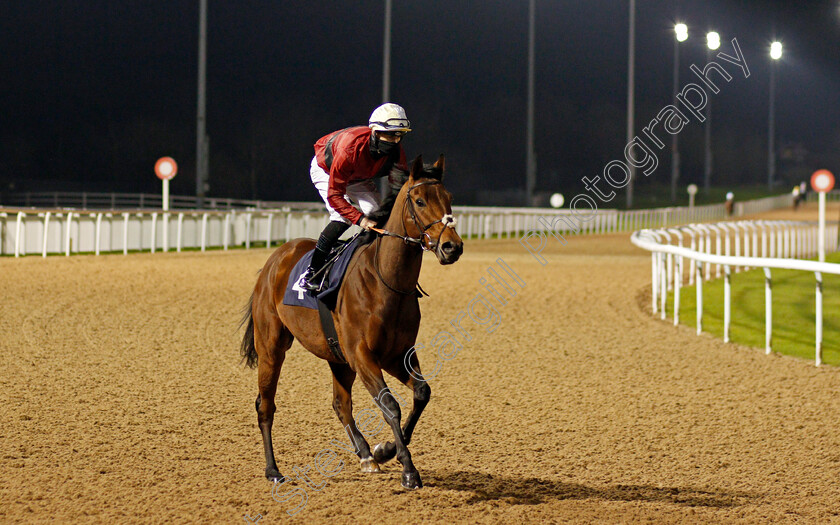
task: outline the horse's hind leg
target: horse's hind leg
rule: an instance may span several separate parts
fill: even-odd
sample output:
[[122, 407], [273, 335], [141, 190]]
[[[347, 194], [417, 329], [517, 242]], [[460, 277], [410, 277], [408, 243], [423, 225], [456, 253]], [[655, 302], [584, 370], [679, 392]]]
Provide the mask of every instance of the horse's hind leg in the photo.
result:
[[[395, 377], [413, 391], [413, 404], [412, 409], [402, 429], [406, 447], [410, 444], [411, 438], [415, 427], [430, 398], [430, 388], [425, 380], [419, 379], [408, 372], [401, 359], [399, 363], [387, 368], [387, 372]], [[393, 459], [396, 454], [396, 445], [392, 442], [378, 443], [374, 448], [374, 458], [377, 463], [383, 463]], [[421, 378], [419, 364], [415, 353], [411, 353], [409, 365]]]
[[293, 337], [276, 315], [272, 315], [264, 322], [255, 322], [255, 344], [259, 357], [258, 380], [259, 392], [256, 401], [256, 406], [259, 427], [262, 435], [266, 464], [265, 475], [268, 480], [281, 483], [285, 479], [277, 467], [274, 455], [271, 433], [276, 407], [274, 400], [277, 384], [286, 352], [292, 343]]
[[334, 396], [333, 407], [346, 432], [351, 440], [351, 444], [360, 458], [361, 472], [379, 473], [381, 470], [371, 454], [369, 445], [357, 427], [352, 414], [352, 387], [356, 374], [348, 365], [330, 362], [329, 364], [333, 374], [333, 390]]

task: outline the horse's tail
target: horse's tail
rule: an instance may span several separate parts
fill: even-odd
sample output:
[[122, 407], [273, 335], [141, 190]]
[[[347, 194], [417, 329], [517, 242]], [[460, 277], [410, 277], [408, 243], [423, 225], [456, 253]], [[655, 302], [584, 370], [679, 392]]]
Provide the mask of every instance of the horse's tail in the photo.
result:
[[240, 351], [242, 359], [249, 368], [255, 368], [258, 363], [258, 356], [255, 345], [254, 336], [254, 323], [252, 313], [254, 295], [253, 291], [248, 302], [243, 311], [243, 316], [239, 324], [239, 328], [246, 324], [246, 329], [241, 344]]

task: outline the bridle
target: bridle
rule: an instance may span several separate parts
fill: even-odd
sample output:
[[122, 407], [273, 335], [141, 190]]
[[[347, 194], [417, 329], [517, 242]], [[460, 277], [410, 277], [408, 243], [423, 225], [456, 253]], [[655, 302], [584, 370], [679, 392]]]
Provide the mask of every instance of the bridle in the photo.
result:
[[438, 247], [440, 243], [440, 239], [445, 228], [441, 230], [437, 238], [433, 243], [428, 231], [431, 227], [439, 223], [443, 223], [447, 227], [455, 228], [456, 221], [451, 214], [445, 214], [440, 218], [426, 225], [418, 218], [410, 192], [418, 187], [426, 185], [436, 185], [441, 184], [441, 181], [435, 180], [425, 180], [417, 183], [408, 188], [401, 215], [403, 230], [409, 232], [405, 222], [405, 211], [406, 205], [409, 209], [410, 217], [420, 230], [420, 235], [417, 237], [397, 234], [383, 229], [373, 228], [371, 229], [384, 236], [390, 236], [400, 238], [407, 244], [412, 243], [417, 244], [425, 251], [435, 251]]
[[[403, 230], [407, 233], [405, 209], [407, 205], [411, 219], [420, 230], [420, 235], [416, 237], [394, 233], [383, 229], [370, 228], [380, 234], [374, 256], [374, 265], [380, 281], [390, 290], [403, 295], [408, 295], [414, 293], [414, 289], [407, 291], [398, 290], [389, 285], [384, 279], [380, 271], [378, 254], [382, 236], [400, 237], [407, 245], [412, 243], [420, 246], [423, 251], [436, 251], [440, 244], [440, 240], [444, 231], [447, 227], [454, 228], [457, 222], [451, 214], [445, 214], [440, 218], [428, 224], [424, 224], [417, 215], [410, 192], [420, 186], [441, 184], [440, 180], [425, 180], [417, 183], [408, 188], [401, 215]], [[428, 232], [430, 228], [439, 223], [445, 224], [434, 243]]]

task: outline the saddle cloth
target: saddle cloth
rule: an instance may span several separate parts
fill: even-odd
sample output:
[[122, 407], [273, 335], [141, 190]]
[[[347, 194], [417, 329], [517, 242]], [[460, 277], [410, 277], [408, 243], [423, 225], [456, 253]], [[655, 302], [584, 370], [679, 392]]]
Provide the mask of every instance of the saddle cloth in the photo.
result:
[[[365, 235], [360, 235], [350, 242], [329, 270], [327, 282], [322, 290], [317, 294], [317, 298], [328, 304], [334, 303], [332, 296], [337, 293], [341, 285], [344, 274], [353, 254], [358, 247], [370, 242], [371, 238]], [[312, 309], [318, 309], [315, 297], [309, 292], [300, 286], [300, 282], [311, 261], [313, 251], [309, 251], [300, 259], [291, 272], [288, 284], [284, 293], [283, 304], [291, 306], [301, 306]], [[334, 248], [330, 256], [331, 259], [336, 250], [346, 243], [342, 243], [338, 248]]]

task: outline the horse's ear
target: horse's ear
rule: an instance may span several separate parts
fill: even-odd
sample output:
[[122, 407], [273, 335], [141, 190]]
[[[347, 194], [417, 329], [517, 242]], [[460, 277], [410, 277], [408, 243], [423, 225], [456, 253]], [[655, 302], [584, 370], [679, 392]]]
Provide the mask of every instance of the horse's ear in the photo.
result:
[[415, 159], [413, 163], [411, 168], [410, 177], [415, 180], [421, 178], [424, 171], [424, 167], [422, 159], [422, 155], [418, 155]]
[[440, 154], [439, 158], [432, 167], [439, 169], [443, 173], [445, 170], [445, 156], [444, 154]]

